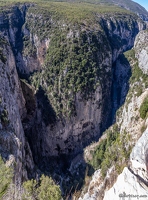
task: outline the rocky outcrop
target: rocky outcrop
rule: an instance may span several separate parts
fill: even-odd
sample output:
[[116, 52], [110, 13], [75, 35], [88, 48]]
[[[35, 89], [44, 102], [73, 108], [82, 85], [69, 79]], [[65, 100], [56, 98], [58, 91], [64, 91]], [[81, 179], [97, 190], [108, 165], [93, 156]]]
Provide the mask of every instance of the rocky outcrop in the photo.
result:
[[136, 38], [134, 45], [134, 49], [135, 49], [136, 56], [139, 62], [139, 66], [142, 70], [143, 72], [147, 74], [148, 72], [148, 58], [147, 53], [148, 55], [148, 49], [147, 45], [148, 41], [148, 37], [147, 30], [145, 31], [141, 31]]
[[110, 2], [111, 2], [116, 5], [122, 7], [135, 13], [140, 16], [143, 20], [148, 21], [148, 14], [147, 10], [136, 2], [132, 1], [126, 0], [124, 2], [121, 0], [116, 1], [118, 0], [106, 0]]
[[146, 198], [148, 197], [148, 184], [147, 167], [147, 163], [148, 139], [148, 130], [146, 130], [141, 137], [137, 142], [131, 153], [130, 157], [130, 161], [131, 163], [129, 167], [125, 167], [123, 171], [118, 177], [116, 182], [111, 189], [106, 192], [105, 193], [104, 200], [109, 200], [111, 196], [115, 198], [113, 199], [118, 199], [126, 197], [132, 198], [134, 196], [138, 198], [136, 199], [140, 199], [141, 197]]
[[[86, 192], [82, 192], [80, 200], [93, 199], [91, 200], [110, 199], [111, 196], [115, 198], [115, 199], [119, 199], [120, 195], [129, 195], [127, 194], [134, 195], [147, 195], [147, 188], [148, 184], [147, 175], [147, 141], [148, 137], [147, 134], [147, 130], [143, 133], [141, 133], [143, 127], [148, 127], [148, 121], [144, 122], [143, 120], [139, 118], [139, 110], [140, 106], [145, 98], [148, 94], [147, 89], [137, 100], [133, 99], [128, 105], [128, 109], [126, 109], [126, 105], [123, 109], [122, 118], [120, 115], [120, 120], [121, 126], [120, 133], [122, 134], [126, 128], [127, 133], [130, 133], [131, 137], [129, 141], [130, 144], [136, 144], [131, 153], [129, 163], [124, 169], [122, 173], [118, 177], [114, 165], [108, 170], [105, 178], [102, 178], [101, 170], [100, 169], [94, 172], [94, 175], [93, 175]], [[86, 154], [91, 146], [86, 148], [85, 153]], [[100, 141], [104, 139], [105, 135], [98, 140]], [[94, 149], [92, 144], [91, 152]], [[139, 108], [135, 109], [138, 105]], [[116, 120], [118, 121], [118, 117]], [[97, 146], [97, 144], [94, 145]]]
[[[125, 21], [121, 18], [117, 19], [113, 17], [107, 18], [103, 18], [100, 20], [103, 30], [105, 30], [107, 36], [110, 42], [113, 54], [112, 53], [112, 58], [113, 62], [115, 62], [119, 55], [128, 50], [132, 48], [133, 46], [136, 34], [141, 30], [145, 29], [145, 25], [143, 24], [142, 26], [140, 19], [135, 23], [135, 22], [131, 20], [134, 16], [133, 17], [131, 13], [131, 19], [127, 20], [126, 18]], [[135, 32], [130, 31], [131, 29], [131, 28], [135, 30]], [[126, 39], [129, 38], [129, 40]]]

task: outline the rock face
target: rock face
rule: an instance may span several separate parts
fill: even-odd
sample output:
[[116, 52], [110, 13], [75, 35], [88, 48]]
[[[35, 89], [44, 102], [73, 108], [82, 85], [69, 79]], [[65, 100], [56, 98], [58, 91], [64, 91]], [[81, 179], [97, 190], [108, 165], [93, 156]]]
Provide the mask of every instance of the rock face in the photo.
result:
[[119, 175], [116, 182], [111, 189], [106, 192], [105, 193], [104, 200], [106, 200], [110, 199], [111, 195], [114, 199], [121, 199], [129, 195], [133, 195], [137, 197], [137, 199], [140, 199], [142, 196], [146, 198], [148, 197], [148, 184], [147, 167], [147, 163], [148, 139], [148, 130], [146, 130], [141, 137], [137, 142], [131, 153], [130, 158], [131, 164], [129, 168], [125, 167], [122, 173], [122, 174]]
[[128, 10], [132, 10], [130, 11], [134, 12], [140, 16], [143, 20], [148, 21], [148, 13], [145, 8], [144, 8], [140, 5], [137, 3], [133, 1], [126, 0], [123, 2], [122, 0], [116, 1], [118, 0], [107, 0], [110, 2], [114, 3], [114, 4], [122, 7]]
[[[49, 162], [52, 156], [63, 159], [63, 157], [68, 156], [73, 156], [81, 152], [83, 148], [89, 144], [92, 140], [96, 140], [105, 129], [110, 125], [112, 120], [110, 117], [112, 110], [112, 85], [114, 80], [113, 77], [113, 64], [116, 60], [119, 54], [124, 51], [131, 48], [134, 43], [134, 39], [139, 30], [141, 29], [142, 23], [137, 21], [129, 21], [132, 25], [128, 29], [128, 17], [125, 21], [123, 26], [122, 19], [116, 20], [113, 16], [110, 20], [107, 16], [106, 19], [99, 18], [99, 22], [103, 30], [103, 34], [98, 32], [100, 35], [99, 41], [103, 48], [98, 53], [98, 58], [100, 71], [101, 75], [100, 80], [100, 84], [95, 91], [90, 99], [86, 100], [82, 97], [81, 93], [76, 93], [73, 98], [75, 107], [75, 113], [77, 114], [71, 116], [70, 118], [63, 116], [55, 120], [57, 122], [46, 124], [42, 119], [44, 118], [43, 113], [41, 108], [45, 109], [43, 103], [40, 93], [36, 93], [37, 100], [39, 105], [34, 118], [32, 122], [32, 126], [26, 127], [25, 131], [27, 135], [34, 156], [35, 162], [42, 166], [47, 163], [47, 159]], [[35, 26], [34, 24], [30, 27], [28, 26], [28, 30], [27, 35], [30, 31], [30, 38], [36, 38], [33, 43], [35, 47], [39, 46], [41, 45], [37, 45], [41, 43], [45, 44], [49, 40], [49, 46], [52, 39], [50, 35], [45, 39], [41, 42], [36, 35], [37, 33], [30, 28]], [[24, 28], [27, 25], [30, 18], [32, 15], [32, 22], [36, 16], [29, 11], [26, 15], [26, 24], [24, 24]], [[54, 108], [51, 102], [48, 106], [56, 119], [56, 113], [53, 112]], [[82, 27], [81, 29], [77, 31], [79, 36], [83, 31]], [[75, 35], [76, 29], [75, 32], [71, 29], [71, 35]], [[60, 27], [61, 32], [64, 27]], [[118, 45], [116, 45], [116, 40], [118, 40]], [[44, 47], [45, 53], [46, 51], [46, 47]], [[46, 84], [42, 85], [46, 88]], [[44, 76], [43, 78], [42, 78], [45, 83]], [[36, 148], [37, 145], [40, 148]], [[66, 25], [70, 28], [68, 23], [68, 25]], [[104, 40], [106, 42], [104, 45]], [[103, 81], [106, 79], [108, 81]], [[36, 140], [36, 143], [33, 141]], [[39, 58], [38, 56], [35, 57]]]
[[147, 74], [148, 72], [148, 58], [147, 53], [148, 55], [148, 49], [147, 45], [148, 41], [148, 36], [147, 31], [141, 31], [136, 38], [134, 45], [136, 53], [136, 56], [139, 61], [139, 66], [142, 70], [143, 72]]
[[[142, 119], [140, 116], [140, 110], [141, 106], [148, 95], [148, 91], [146, 82], [147, 78], [146, 71], [146, 67], [142, 61], [139, 55], [145, 49], [147, 41], [147, 30], [139, 32], [136, 38], [134, 47], [132, 51], [135, 51], [135, 57], [131, 58], [130, 56], [131, 61], [126, 63], [129, 65], [127, 65], [119, 59], [117, 61], [116, 73], [118, 73], [119, 83], [116, 87], [116, 81], [115, 84], [115, 88], [118, 88], [126, 76], [122, 73], [122, 69], [125, 71], [132, 68], [132, 74], [130, 79], [129, 90], [124, 103], [121, 108], [117, 111], [116, 118], [116, 123], [120, 128], [120, 136], [126, 131], [126, 135], [129, 134], [131, 138], [129, 138], [125, 145], [134, 145], [128, 162], [124, 168], [121, 174], [117, 177], [117, 173], [114, 164], [107, 172], [106, 178], [102, 179], [101, 171], [100, 169], [95, 172], [89, 185], [86, 193], [82, 194], [81, 200], [89, 199], [98, 200], [102, 199], [106, 200], [111, 198], [116, 199], [133, 198], [132, 195], [140, 199], [140, 195], [147, 198], [148, 194], [148, 182], [147, 169], [148, 135], [148, 122], [147, 118]], [[140, 85], [140, 93], [138, 92], [137, 85]], [[135, 73], [138, 73], [138, 78], [135, 78]], [[147, 53], [144, 59], [147, 59], [148, 55]], [[113, 105], [116, 107], [116, 100]], [[139, 41], [140, 39], [143, 44], [142, 45]], [[125, 87], [123, 83], [123, 92]], [[130, 69], [127, 74], [131, 73]], [[118, 101], [118, 98], [113, 98]], [[121, 71], [118, 70], [120, 66]], [[125, 94], [125, 92], [122, 93]]]
[[[1, 42], [1, 46], [3, 49], [1, 56], [2, 56], [2, 60], [0, 60], [0, 74], [1, 72], [0, 81], [1, 81], [0, 88], [0, 100], [1, 98], [0, 105], [0, 152], [3, 157], [7, 162], [7, 166], [13, 166], [16, 162], [14, 182], [19, 191], [23, 180], [28, 179], [27, 169], [30, 169], [30, 173], [34, 167], [34, 163], [32, 158], [32, 154], [29, 147], [28, 143], [25, 138], [24, 131], [22, 124], [22, 119], [26, 116], [25, 100], [22, 91], [21, 86], [16, 69], [16, 66], [13, 52], [8, 41], [1, 37], [0, 38]], [[16, 195], [20, 195], [20, 193], [16, 193]]]

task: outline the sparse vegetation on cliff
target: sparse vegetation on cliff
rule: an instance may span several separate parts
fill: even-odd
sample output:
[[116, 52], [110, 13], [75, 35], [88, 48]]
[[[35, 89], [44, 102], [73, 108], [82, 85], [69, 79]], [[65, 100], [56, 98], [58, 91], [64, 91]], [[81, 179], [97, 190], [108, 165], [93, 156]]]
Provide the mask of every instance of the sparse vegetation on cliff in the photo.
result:
[[1, 155], [0, 158], [0, 199], [2, 198], [7, 191], [7, 189], [9, 188], [11, 181], [12, 183], [13, 172], [11, 168], [10, 167], [6, 167], [5, 163], [3, 161]]
[[140, 107], [140, 111], [139, 109], [140, 115], [140, 116], [142, 119], [146, 119], [144, 118], [148, 117], [148, 97], [146, 97], [143, 102], [141, 106]]
[[[74, 114], [75, 110], [75, 105], [74, 101], [76, 93], [81, 92], [84, 99], [90, 98], [99, 84], [99, 79], [101, 72], [99, 68], [99, 62], [98, 55], [100, 51], [101, 44], [99, 44], [97, 34], [93, 34], [87, 35], [88, 33], [84, 31], [79, 33], [80, 34], [79, 38], [74, 36], [68, 40], [65, 33], [60, 34], [60, 29], [54, 36], [51, 40], [49, 48], [47, 54], [45, 64], [45, 70], [43, 74], [43, 78], [46, 83], [45, 89], [57, 113], [62, 113], [66, 115], [68, 113], [69, 115]], [[68, 99], [66, 104], [65, 99]]]
[[128, 61], [131, 67], [131, 76], [129, 81], [130, 85], [130, 86], [126, 99], [127, 99], [126, 102], [126, 107], [127, 107], [133, 96], [134, 95], [138, 97], [142, 94], [145, 89], [148, 88], [148, 83], [147, 74], [144, 74], [141, 69], [140, 69], [138, 65], [138, 61], [136, 57], [135, 56], [135, 51], [136, 50], [132, 49], [128, 51], [127, 51], [124, 53], [125, 57]]
[[[138, 65], [138, 61], [136, 57], [135, 56], [135, 51], [133, 48], [132, 50], [126, 51], [124, 54], [127, 59], [130, 63], [132, 67], [131, 66], [132, 72], [132, 74], [130, 78], [130, 84], [134, 84], [134, 89], [138, 94], [138, 90], [143, 87], [147, 88], [148, 87], [148, 83], [147, 74], [144, 74], [141, 69], [140, 69]], [[141, 96], [139, 95], [137, 94], [137, 96]], [[138, 81], [138, 86], [137, 84]]]
[[[123, 20], [122, 15], [126, 13], [127, 17], [123, 18], [129, 29], [133, 22], [130, 19], [131, 14], [135, 19], [135, 16], [129, 12], [113, 6], [105, 6], [101, 5], [97, 7], [93, 5], [80, 3], [79, 4], [62, 2], [50, 2], [50, 4], [47, 3], [43, 5], [37, 4], [41, 8], [34, 7], [30, 7], [27, 14], [26, 21], [24, 26], [31, 34], [35, 32], [41, 41], [46, 38], [50, 39], [50, 44], [47, 52], [45, 56], [46, 57], [44, 65], [44, 69], [42, 73], [39, 72], [32, 75], [30, 79], [37, 91], [40, 85], [41, 85], [45, 91], [58, 117], [62, 115], [70, 117], [72, 115], [76, 115], [75, 108], [75, 99], [78, 92], [82, 94], [83, 99], [87, 100], [92, 97], [97, 87], [104, 84], [106, 79], [110, 76], [111, 71], [107, 72], [106, 65], [102, 66], [103, 58], [108, 57], [106, 49], [111, 50], [108, 39], [106, 37], [104, 31], [99, 23], [99, 15], [105, 14], [107, 19], [109, 15], [116, 15], [116, 19]], [[35, 51], [33, 43], [26, 38], [29, 36], [24, 36], [25, 44], [25, 52], [33, 54]], [[101, 55], [103, 51], [105, 55]], [[33, 19], [36, 18], [36, 21]]]
[[4, 38], [3, 39], [0, 35], [0, 60], [5, 64], [7, 60], [6, 58], [6, 54], [5, 56], [3, 52], [4, 46], [5, 44], [6, 46], [7, 42]]
[[117, 172], [117, 174], [121, 173], [129, 158], [129, 156], [131, 152], [131, 147], [129, 144], [129, 140], [130, 136], [126, 133], [126, 131], [122, 134], [120, 134], [120, 131], [117, 125], [115, 125], [114, 124], [113, 129], [110, 129], [105, 132], [106, 136], [106, 138], [102, 140], [96, 148], [94, 152], [92, 152], [93, 158], [94, 159], [90, 160], [90, 164], [95, 168], [93, 169], [97, 169], [101, 168], [101, 172], [103, 177], [105, 177], [108, 169], [114, 165]]
[[[107, 69], [106, 65], [102, 65], [103, 59], [109, 56], [106, 50], [111, 51], [111, 48], [108, 40], [100, 23], [101, 16], [105, 16], [108, 20], [110, 15], [115, 17], [119, 20], [125, 21], [126, 26], [130, 29], [132, 22], [131, 17], [136, 20], [137, 16], [126, 10], [112, 5], [97, 5], [82, 2], [80, 3], [60, 2], [46, 1], [43, 3], [40, 1], [34, 1], [38, 4], [29, 6], [27, 11], [25, 24], [23, 26], [24, 33], [23, 38], [23, 49], [22, 53], [24, 57], [30, 57], [37, 58], [37, 46], [35, 46], [35, 41], [34, 37], [41, 42], [46, 39], [50, 39], [50, 44], [48, 50], [44, 55], [45, 59], [44, 66], [42, 73], [38, 72], [31, 75], [30, 80], [37, 91], [40, 86], [45, 90], [46, 94], [54, 109], [58, 117], [63, 115], [68, 117], [76, 115], [75, 108], [75, 104], [76, 94], [81, 93], [83, 99], [88, 100], [89, 98], [93, 98], [93, 95], [99, 85], [103, 87], [105, 80], [111, 75], [111, 71]], [[122, 38], [118, 38], [120, 41], [116, 42], [119, 46]], [[1, 5], [4, 6], [5, 2]], [[20, 3], [16, 4], [20, 6]]]
[[32, 180], [27, 181], [23, 183], [24, 189], [23, 200], [33, 199], [38, 200], [61, 200], [62, 198], [60, 188], [58, 185], [56, 185], [54, 181], [50, 178], [48, 176], [42, 175], [39, 181], [39, 183], [37, 183], [37, 181], [32, 179]]
[[3, 112], [0, 112], [0, 118], [3, 125], [5, 126], [9, 124], [8, 113], [8, 112], [5, 108], [1, 111]]

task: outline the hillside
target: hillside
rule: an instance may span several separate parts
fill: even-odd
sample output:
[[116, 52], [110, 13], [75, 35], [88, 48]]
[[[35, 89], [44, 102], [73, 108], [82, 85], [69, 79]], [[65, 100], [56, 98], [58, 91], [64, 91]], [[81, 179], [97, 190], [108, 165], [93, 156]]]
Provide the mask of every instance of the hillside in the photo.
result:
[[[139, 15], [142, 19], [147, 21], [148, 19], [148, 13], [145, 8], [140, 5], [137, 3], [131, 0], [123, 0], [125, 1], [119, 0], [59, 0], [61, 1], [57, 0], [38, 0], [30, 1], [28, 0], [26, 1], [22, 0], [18, 2], [24, 2], [22, 1], [26, 2], [29, 1], [27, 2], [42, 2], [42, 5], [50, 2], [66, 2], [73, 3], [71, 2], [76, 3], [86, 3], [98, 5], [115, 5], [120, 7], [131, 11]], [[8, 0], [6, 1], [1, 1], [1, 5], [4, 4], [5, 4], [5, 5], [15, 1], [17, 2], [17, 0]]]

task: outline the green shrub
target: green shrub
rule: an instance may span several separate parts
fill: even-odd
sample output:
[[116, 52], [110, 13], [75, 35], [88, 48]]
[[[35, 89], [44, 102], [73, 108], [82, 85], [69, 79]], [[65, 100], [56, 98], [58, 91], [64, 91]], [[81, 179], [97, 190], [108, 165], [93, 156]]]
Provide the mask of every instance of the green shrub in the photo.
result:
[[5, 109], [4, 108], [0, 115], [0, 118], [3, 125], [5, 126], [9, 124], [8, 113], [9, 112]]
[[23, 183], [23, 185], [25, 192], [23, 195], [23, 200], [26, 200], [30, 198], [31, 197], [35, 199], [37, 198], [37, 190], [36, 192], [37, 186], [37, 181], [32, 179], [33, 180], [29, 180]]
[[7, 60], [6, 56], [3, 54], [3, 50], [0, 46], [0, 60], [5, 64]]
[[101, 172], [103, 177], [105, 177], [106, 174], [108, 169], [112, 166], [115, 165], [115, 169], [119, 172], [121, 172], [123, 162], [126, 163], [125, 161], [127, 161], [130, 155], [132, 149], [130, 145], [128, 145], [129, 139], [130, 141], [130, 137], [125, 131], [124, 133], [120, 135], [119, 132], [118, 127], [114, 125], [113, 130], [107, 130], [106, 132], [107, 136], [106, 139], [102, 140], [96, 148], [94, 152], [92, 152], [93, 156], [93, 158], [90, 162], [91, 166], [96, 169], [101, 168]]
[[144, 119], [147, 117], [148, 109], [148, 95], [144, 100], [141, 106], [140, 107], [139, 113], [140, 111], [140, 116], [143, 120]]
[[61, 198], [61, 193], [60, 188], [59, 186], [55, 184], [53, 180], [47, 176], [42, 175], [42, 177], [40, 179], [41, 182], [40, 185], [37, 190], [38, 195], [38, 199], [41, 200], [60, 200]]
[[142, 133], [146, 130], [147, 126], [145, 125], [144, 124], [141, 128], [141, 133]]
[[5, 166], [4, 162], [3, 161], [1, 155], [0, 158], [0, 199], [1, 199], [3, 195], [7, 192], [7, 189], [9, 188], [11, 181], [12, 183], [13, 172], [11, 168]]
[[23, 199], [24, 200], [30, 199], [41, 200], [58, 200], [62, 199], [60, 188], [59, 186], [55, 184], [55, 183], [50, 177], [43, 175], [42, 175], [38, 184], [37, 181], [32, 179], [32, 180], [27, 181], [23, 183], [24, 190]]
[[[140, 95], [142, 91], [142, 83], [145, 83], [146, 86], [148, 81], [147, 76], [147, 74], [144, 74], [142, 70], [140, 69], [138, 65], [138, 61], [136, 57], [135, 56], [135, 52], [133, 48], [132, 50], [130, 50], [124, 53], [124, 54], [127, 59], [131, 64], [132, 68], [131, 67], [132, 73], [132, 74], [130, 78], [130, 84], [135, 84], [133, 83], [139, 82], [139, 86], [137, 88], [137, 84], [135, 89], [137, 92], [137, 96], [141, 96]], [[134, 66], [133, 64], [134, 62]]]

